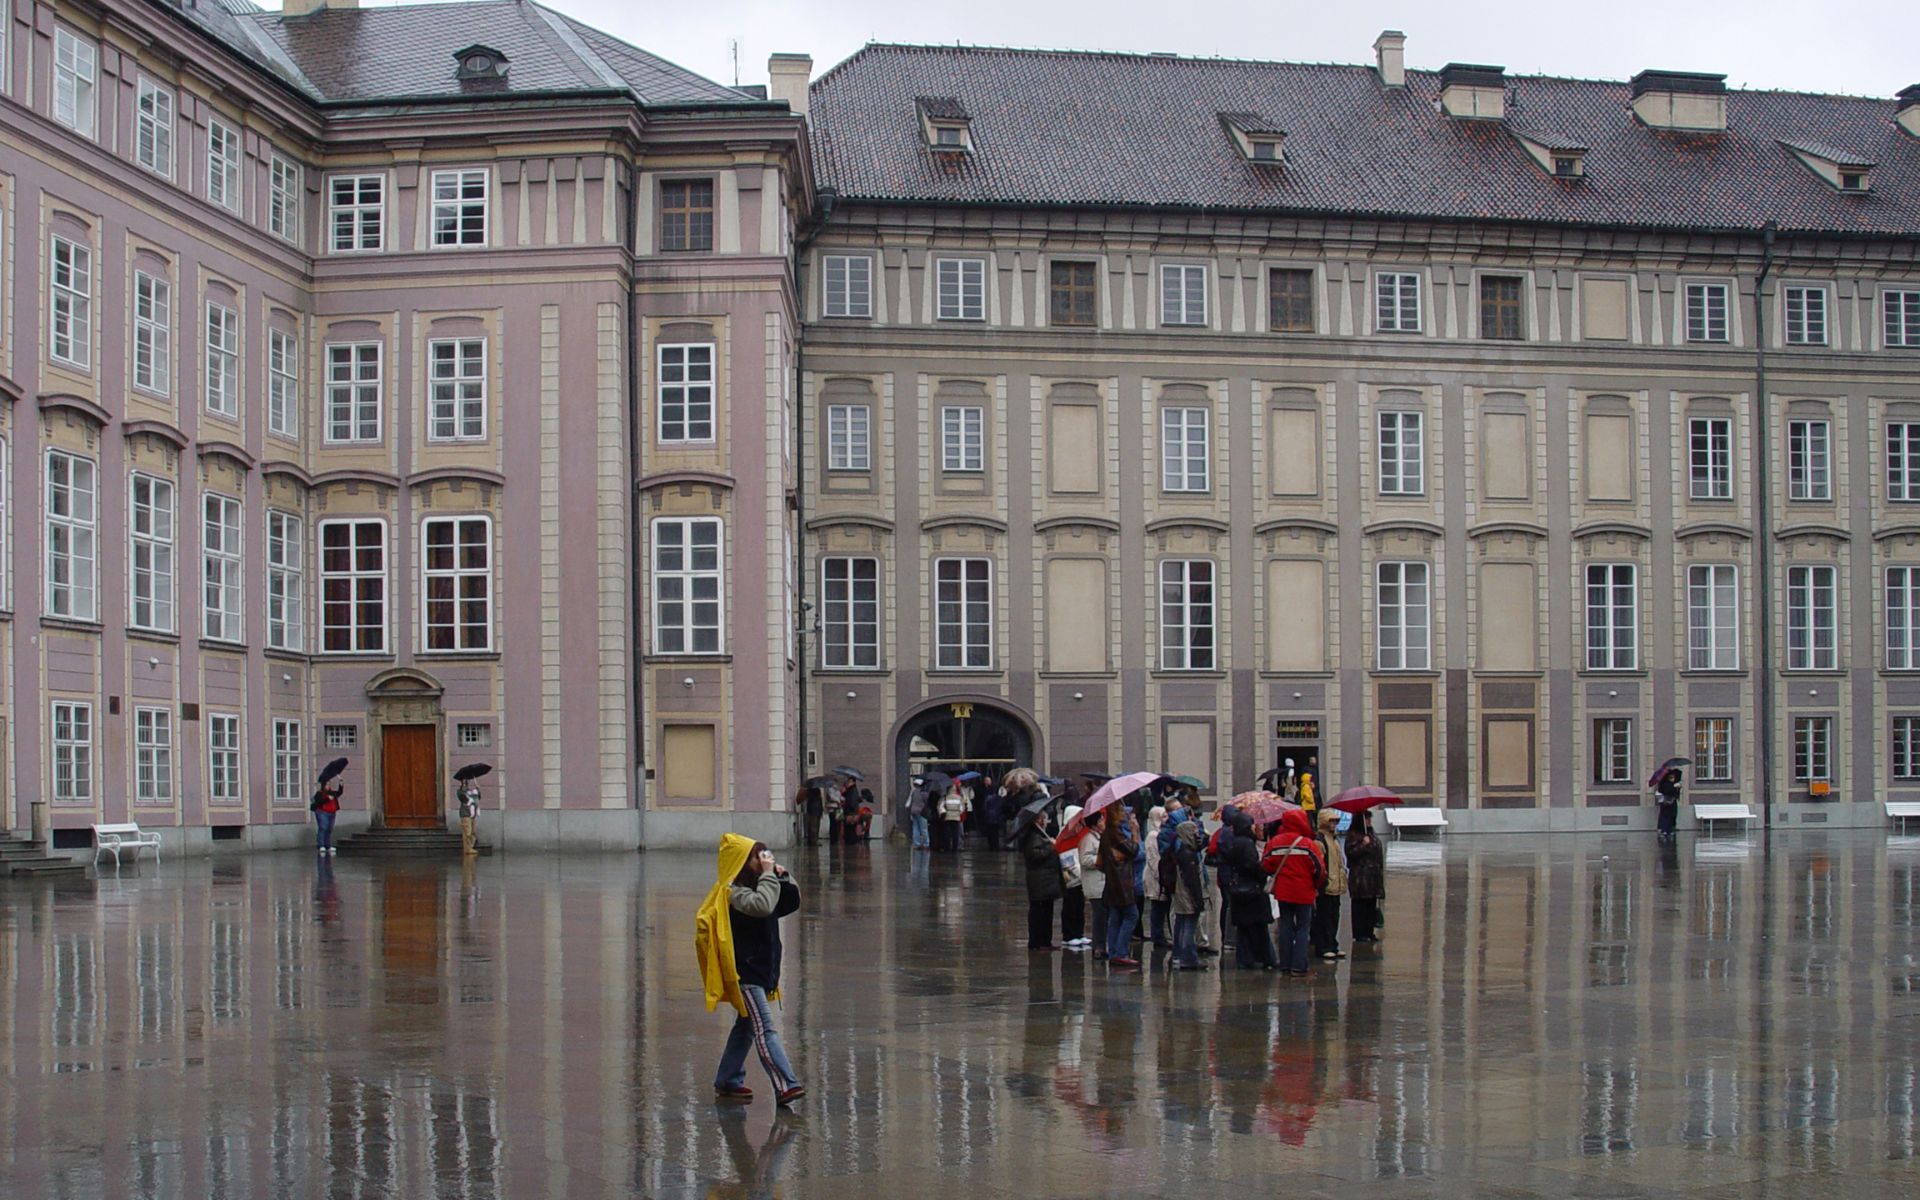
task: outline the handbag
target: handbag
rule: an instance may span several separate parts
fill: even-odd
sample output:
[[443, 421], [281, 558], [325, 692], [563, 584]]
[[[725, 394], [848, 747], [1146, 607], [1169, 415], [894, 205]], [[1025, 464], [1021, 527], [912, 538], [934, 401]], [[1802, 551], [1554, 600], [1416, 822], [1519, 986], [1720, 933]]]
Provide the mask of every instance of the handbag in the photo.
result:
[[1082, 871], [1077, 848], [1058, 853], [1064, 886], [1071, 888], [1081, 887]]

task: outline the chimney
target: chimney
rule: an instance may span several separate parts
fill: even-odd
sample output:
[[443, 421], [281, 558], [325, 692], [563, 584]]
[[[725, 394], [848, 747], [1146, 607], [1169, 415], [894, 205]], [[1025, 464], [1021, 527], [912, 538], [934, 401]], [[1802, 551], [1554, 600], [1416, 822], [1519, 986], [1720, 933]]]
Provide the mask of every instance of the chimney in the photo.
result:
[[1472, 64], [1448, 63], [1440, 73], [1441, 88], [1440, 101], [1443, 111], [1451, 116], [1472, 119], [1499, 120], [1504, 118], [1505, 81], [1504, 67]]
[[808, 112], [808, 92], [813, 62], [809, 55], [797, 53], [774, 53], [769, 58], [769, 93], [772, 100], [785, 102], [795, 114], [805, 117]]
[[1373, 45], [1376, 55], [1376, 66], [1382, 84], [1389, 87], [1401, 87], [1405, 85], [1404, 49], [1407, 35], [1397, 30], [1386, 30], [1379, 35]]
[[1640, 120], [1651, 128], [1684, 131], [1720, 132], [1726, 130], [1725, 75], [1645, 69], [1631, 79], [1631, 107]]
[[1897, 107], [1896, 120], [1910, 135], [1920, 136], [1920, 84], [1913, 84], [1903, 89], [1896, 94]]
[[291, 18], [307, 16], [317, 12], [333, 9], [358, 9], [360, 0], [282, 0], [281, 13], [283, 17]]

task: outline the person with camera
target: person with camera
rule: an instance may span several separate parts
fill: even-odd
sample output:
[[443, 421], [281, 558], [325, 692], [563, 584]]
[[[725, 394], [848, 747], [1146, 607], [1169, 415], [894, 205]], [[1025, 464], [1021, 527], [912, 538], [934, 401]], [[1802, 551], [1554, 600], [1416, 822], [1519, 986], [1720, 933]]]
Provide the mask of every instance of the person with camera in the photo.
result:
[[716, 1099], [726, 1102], [750, 1102], [754, 1094], [746, 1085], [746, 1056], [754, 1050], [773, 1084], [777, 1104], [788, 1107], [806, 1094], [792, 1067], [774, 1024], [769, 1002], [778, 999], [783, 950], [778, 921], [799, 909], [799, 888], [766, 845], [729, 832], [719, 846], [717, 881], [696, 916], [696, 943], [709, 1012], [725, 998], [737, 1011], [715, 1078]]

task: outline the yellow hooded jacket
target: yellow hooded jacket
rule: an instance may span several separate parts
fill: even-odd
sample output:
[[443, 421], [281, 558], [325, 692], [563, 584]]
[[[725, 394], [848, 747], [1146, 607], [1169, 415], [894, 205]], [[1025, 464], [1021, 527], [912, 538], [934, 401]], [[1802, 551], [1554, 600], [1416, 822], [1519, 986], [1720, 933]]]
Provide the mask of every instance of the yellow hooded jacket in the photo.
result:
[[1317, 810], [1317, 803], [1313, 776], [1309, 773], [1302, 773], [1299, 794], [1300, 807], [1310, 814]]
[[[744, 1017], [746, 1013], [745, 999], [740, 989], [732, 937], [730, 910], [730, 893], [734, 880], [746, 864], [754, 844], [751, 839], [732, 833], [723, 835], [717, 855], [717, 881], [697, 911], [696, 920], [695, 947], [704, 984], [707, 1010], [712, 1012], [723, 998]], [[779, 997], [776, 991], [768, 997], [776, 1001]]]

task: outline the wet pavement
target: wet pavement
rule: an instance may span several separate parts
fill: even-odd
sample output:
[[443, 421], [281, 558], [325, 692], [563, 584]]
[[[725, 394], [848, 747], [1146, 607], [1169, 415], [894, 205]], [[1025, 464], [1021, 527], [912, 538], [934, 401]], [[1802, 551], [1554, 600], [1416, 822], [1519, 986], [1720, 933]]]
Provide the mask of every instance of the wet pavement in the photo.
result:
[[1171, 975], [1156, 953], [1143, 974], [1112, 976], [1085, 956], [1024, 950], [1024, 896], [1013, 855], [932, 858], [881, 845], [795, 862], [806, 908], [787, 924], [787, 997], [777, 1019], [810, 1096], [778, 1118], [757, 1063], [750, 1108], [717, 1110], [709, 1089], [729, 1018], [701, 1005], [691, 915], [711, 879], [710, 856], [494, 857], [473, 867], [338, 860], [327, 872], [301, 853], [143, 865], [72, 889], [0, 884], [0, 1197], [75, 1197], [943, 1197], [1286, 1196], [1913, 1197], [1920, 1187], [1920, 838], [1796, 831], [1773, 840], [1683, 841], [1671, 851], [1628, 837], [1486, 837], [1390, 848], [1386, 940], [1306, 982], [1230, 970]]

